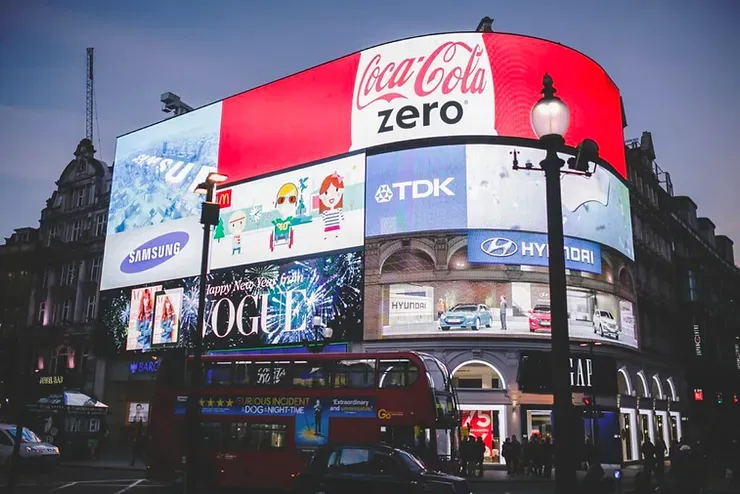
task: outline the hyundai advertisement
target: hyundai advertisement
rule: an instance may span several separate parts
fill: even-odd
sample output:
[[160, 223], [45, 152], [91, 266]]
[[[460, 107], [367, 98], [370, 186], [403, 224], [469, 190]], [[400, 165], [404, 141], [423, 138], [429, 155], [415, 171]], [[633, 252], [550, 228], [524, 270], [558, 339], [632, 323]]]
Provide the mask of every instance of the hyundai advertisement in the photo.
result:
[[[549, 285], [527, 282], [458, 280], [391, 284], [383, 286], [379, 298], [371, 298], [370, 292], [366, 292], [366, 319], [370, 318], [368, 311], [374, 308], [373, 320], [377, 320], [382, 338], [435, 337], [444, 336], [549, 338], [551, 329]], [[636, 348], [637, 342], [631, 302], [608, 293], [585, 288], [567, 287], [569, 333], [571, 338], [601, 341]]]
[[[421, 36], [372, 47], [177, 116], [118, 138], [100, 290], [102, 345], [113, 351], [148, 351], [188, 345], [196, 328], [203, 234], [200, 214], [203, 197], [193, 191], [213, 170], [229, 177], [218, 189], [219, 219], [211, 231], [203, 344], [210, 351], [307, 342], [325, 326], [332, 327], [335, 341], [438, 335], [519, 335], [537, 338], [549, 335], [549, 304], [536, 293], [548, 292], [542, 271], [548, 264], [544, 174], [526, 168], [545, 158], [531, 127], [530, 112], [540, 97], [543, 73], [552, 75], [561, 98], [573, 109], [562, 155], [565, 159], [585, 137], [597, 141], [600, 152], [588, 176], [563, 175], [561, 183], [566, 265], [573, 275], [594, 284], [569, 289], [571, 335], [636, 347], [636, 318], [630, 301], [608, 294], [620, 267], [634, 260], [629, 193], [622, 180], [626, 173], [619, 89], [590, 58], [560, 44], [513, 34], [468, 32]], [[383, 264], [394, 251], [423, 251], [426, 260], [412, 259], [392, 273]], [[512, 170], [515, 155], [523, 169]]]
[[366, 237], [408, 232], [457, 229], [467, 219], [465, 145], [413, 149], [367, 157], [366, 208]]
[[229, 195], [228, 205], [222, 208], [219, 222], [214, 231], [212, 247], [211, 266], [216, 269], [296, 257], [362, 246], [364, 242], [365, 154], [358, 154], [235, 186], [225, 190]]
[[[475, 230], [468, 233], [468, 262], [476, 264], [498, 264], [544, 266], [549, 266], [548, 235], [516, 231], [486, 230]], [[566, 237], [564, 243], [566, 269], [601, 274], [601, 251], [598, 244], [577, 239]]]

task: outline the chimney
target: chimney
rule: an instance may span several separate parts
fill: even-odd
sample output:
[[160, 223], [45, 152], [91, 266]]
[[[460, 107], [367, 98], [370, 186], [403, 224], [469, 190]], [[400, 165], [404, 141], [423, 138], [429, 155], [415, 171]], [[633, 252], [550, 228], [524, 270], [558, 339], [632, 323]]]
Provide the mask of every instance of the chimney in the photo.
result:
[[715, 225], [709, 218], [701, 217], [697, 219], [698, 225], [698, 229], [701, 237], [711, 245], [711, 246], [716, 247], [715, 236]]
[[734, 253], [733, 249], [734, 243], [730, 238], [725, 235], [717, 235], [715, 238], [716, 246], [717, 250], [721, 257], [730, 263], [734, 265]]
[[656, 157], [652, 137], [651, 132], [643, 131], [640, 141], [640, 145], [641, 149], [651, 163]]
[[695, 230], [698, 230], [696, 210], [697, 212], [697, 206], [691, 198], [687, 196], [673, 196], [673, 202], [676, 214], [684, 220], [689, 226]]
[[493, 32], [492, 26], [494, 21], [495, 20], [487, 16], [480, 21], [480, 22], [477, 28], [476, 27], [476, 32], [491, 33]]

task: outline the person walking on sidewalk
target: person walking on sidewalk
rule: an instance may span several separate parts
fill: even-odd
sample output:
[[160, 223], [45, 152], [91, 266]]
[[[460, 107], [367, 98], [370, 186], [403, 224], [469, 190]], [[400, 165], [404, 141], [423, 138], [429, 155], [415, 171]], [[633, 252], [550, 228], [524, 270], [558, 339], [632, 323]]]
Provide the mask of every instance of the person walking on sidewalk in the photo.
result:
[[642, 446], [643, 466], [643, 470], [649, 482], [650, 477], [655, 465], [655, 447], [651, 441], [649, 437], [646, 436]]
[[135, 424], [132, 436], [132, 454], [130, 464], [132, 466], [134, 466], [137, 459], [139, 458], [143, 458], [145, 446], [145, 439], [143, 422], [140, 418]]
[[478, 476], [483, 478], [483, 466], [485, 455], [486, 450], [486, 446], [483, 440], [482, 436], [479, 436], [475, 444], [476, 448], [477, 457], [476, 458], [476, 462], [478, 469]]
[[518, 440], [516, 435], [512, 435], [511, 450], [512, 463], [513, 473], [519, 473], [519, 465], [521, 454], [521, 444]]
[[543, 473], [544, 477], [550, 479], [552, 475], [553, 462], [554, 460], [553, 447], [551, 441], [551, 437], [548, 435], [545, 439], [544, 443], [540, 445], [543, 462]]
[[513, 461], [511, 451], [511, 441], [509, 437], [507, 437], [502, 445], [501, 454], [505, 461], [507, 468], [507, 474], [511, 475], [513, 472]]
[[655, 467], [656, 479], [659, 483], [663, 483], [665, 468], [665, 451], [666, 447], [664, 442], [662, 438], [658, 437], [655, 444]]

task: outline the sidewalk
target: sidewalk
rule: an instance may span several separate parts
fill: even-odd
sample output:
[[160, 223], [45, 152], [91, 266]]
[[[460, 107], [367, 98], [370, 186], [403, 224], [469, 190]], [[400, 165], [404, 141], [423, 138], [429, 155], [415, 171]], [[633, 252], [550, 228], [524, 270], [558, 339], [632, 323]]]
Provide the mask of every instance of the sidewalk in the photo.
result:
[[[531, 475], [519, 474], [509, 475], [504, 467], [484, 467], [483, 477], [466, 477], [469, 483], [504, 482], [526, 482], [545, 483], [552, 482], [555, 476], [554, 469], [552, 478], [547, 478]], [[637, 465], [632, 465], [621, 468], [623, 485], [627, 484], [631, 485], [635, 477], [642, 467]], [[619, 470], [619, 465], [602, 465], [606, 477], [613, 477], [615, 470]], [[581, 481], [586, 475], [585, 471], [580, 470], [576, 472], [578, 480]]]

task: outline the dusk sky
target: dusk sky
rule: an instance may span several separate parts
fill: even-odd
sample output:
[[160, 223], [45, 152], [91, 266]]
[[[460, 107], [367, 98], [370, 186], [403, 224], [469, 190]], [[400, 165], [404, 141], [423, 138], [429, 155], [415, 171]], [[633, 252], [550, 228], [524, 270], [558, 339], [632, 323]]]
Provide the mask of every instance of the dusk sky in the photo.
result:
[[690, 0], [610, 1], [470, 0], [458, 2], [432, 0], [318, 1], [271, 1], [217, 0], [199, 3], [170, 0], [85, 1], [81, 0], [9, 0], [0, 4], [0, 147], [2, 151], [0, 191], [0, 236], [9, 236], [15, 227], [38, 226], [39, 214], [85, 131], [85, 48], [95, 47], [95, 83], [98, 120], [94, 142], [100, 158], [111, 165], [117, 136], [166, 118], [159, 101], [160, 94], [171, 90], [194, 108], [375, 44], [420, 34], [474, 29], [485, 14], [495, 18], [494, 30], [531, 35], [557, 41], [583, 52], [601, 64], [622, 91], [628, 123], [624, 138], [639, 137], [643, 130], [652, 131], [659, 165], [671, 174], [676, 195], [690, 195], [699, 206], [698, 215], [711, 217], [718, 230], [736, 241], [735, 258], [740, 261], [740, 153], [736, 123], [740, 123], [740, 35], [736, 25], [740, 15], [738, 0]]

